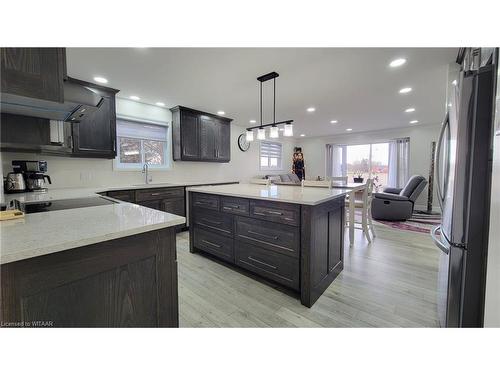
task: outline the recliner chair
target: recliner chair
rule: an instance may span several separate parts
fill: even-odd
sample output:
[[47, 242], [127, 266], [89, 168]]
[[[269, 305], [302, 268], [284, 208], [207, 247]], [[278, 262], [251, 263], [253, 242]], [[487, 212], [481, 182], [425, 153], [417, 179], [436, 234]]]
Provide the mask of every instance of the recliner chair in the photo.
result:
[[414, 203], [427, 184], [427, 182], [424, 177], [416, 175], [411, 177], [403, 188], [385, 188], [383, 193], [374, 193], [373, 195], [371, 211], [373, 219], [387, 220], [390, 221], [403, 221], [409, 219], [412, 215], [414, 207]]

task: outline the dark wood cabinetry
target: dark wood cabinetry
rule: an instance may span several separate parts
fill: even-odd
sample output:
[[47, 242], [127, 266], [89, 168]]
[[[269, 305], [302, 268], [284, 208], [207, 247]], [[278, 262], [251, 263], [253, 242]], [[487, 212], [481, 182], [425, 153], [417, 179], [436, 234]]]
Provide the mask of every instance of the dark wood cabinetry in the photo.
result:
[[9, 324], [33, 327], [36, 322], [41, 325], [56, 327], [178, 327], [178, 310], [177, 267], [175, 233], [173, 227], [144, 233], [2, 265], [1, 270], [1, 300], [0, 319], [3, 325]]
[[76, 83], [89, 87], [104, 98], [99, 109], [95, 112], [84, 117], [81, 122], [72, 124], [73, 142], [73, 156], [86, 157], [105, 158], [112, 159], [116, 157], [116, 121], [115, 96], [118, 90], [113, 89], [78, 80], [72, 79]]
[[231, 119], [195, 110], [179, 106], [171, 109], [173, 118], [172, 123], [173, 129], [172, 133], [173, 155], [173, 160], [194, 161], [225, 162], [230, 162], [230, 137], [231, 131], [230, 127]]
[[63, 83], [66, 73], [66, 56], [64, 48], [0, 48], [1, 84], [1, 92], [9, 94], [51, 101], [58, 102], [63, 102], [64, 98]]
[[190, 252], [201, 251], [300, 293], [301, 303], [310, 308], [340, 272], [343, 268], [344, 200], [344, 196], [313, 206], [201, 193], [191, 192], [189, 197], [190, 205]]
[[[185, 191], [184, 187], [173, 187], [169, 188], [154, 188], [131, 190], [126, 190], [110, 191], [104, 194], [112, 198], [133, 203], [150, 208], [185, 217], [186, 215], [186, 210]], [[180, 230], [186, 227], [186, 224], [176, 225], [176, 229]]]

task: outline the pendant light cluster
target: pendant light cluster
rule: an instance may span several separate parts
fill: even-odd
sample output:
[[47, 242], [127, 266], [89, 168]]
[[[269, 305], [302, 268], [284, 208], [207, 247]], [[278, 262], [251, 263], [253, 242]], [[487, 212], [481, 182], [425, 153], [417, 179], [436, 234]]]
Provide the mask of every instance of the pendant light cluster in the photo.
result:
[[[289, 120], [278, 122], [276, 122], [276, 78], [280, 76], [277, 72], [272, 72], [256, 78], [260, 83], [260, 125], [252, 127], [247, 128], [246, 135], [246, 139], [249, 143], [254, 140], [254, 134], [253, 130], [257, 128], [257, 140], [266, 140], [266, 127], [270, 127], [269, 134], [269, 138], [279, 138], [279, 129], [277, 125], [284, 124], [284, 136], [293, 136], [293, 120]], [[262, 94], [262, 83], [272, 79], [273, 81], [273, 123], [263, 124]]]

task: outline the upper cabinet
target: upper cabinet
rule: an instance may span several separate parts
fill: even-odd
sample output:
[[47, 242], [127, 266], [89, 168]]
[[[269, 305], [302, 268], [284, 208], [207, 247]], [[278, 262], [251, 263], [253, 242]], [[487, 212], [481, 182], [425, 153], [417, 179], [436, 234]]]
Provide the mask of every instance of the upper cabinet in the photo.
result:
[[84, 157], [107, 158], [112, 159], [116, 157], [116, 125], [115, 94], [119, 91], [112, 89], [86, 82], [72, 79], [72, 80], [90, 88], [99, 93], [103, 99], [102, 103], [97, 111], [84, 117], [82, 121], [72, 124], [73, 147], [73, 156]]
[[194, 161], [225, 162], [230, 162], [230, 127], [231, 119], [184, 107], [178, 106], [171, 109], [173, 117], [172, 124], [172, 134], [173, 156], [173, 160]]
[[63, 82], [66, 75], [66, 56], [64, 48], [0, 48], [1, 84], [1, 92], [16, 95], [57, 102], [64, 102]]

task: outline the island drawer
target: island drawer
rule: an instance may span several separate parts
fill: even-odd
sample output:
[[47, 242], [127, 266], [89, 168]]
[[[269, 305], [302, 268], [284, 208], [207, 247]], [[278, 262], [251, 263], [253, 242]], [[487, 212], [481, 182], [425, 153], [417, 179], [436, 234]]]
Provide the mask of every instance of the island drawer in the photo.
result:
[[300, 222], [300, 206], [291, 204], [258, 200], [250, 200], [250, 216], [261, 219], [292, 225], [298, 226]]
[[299, 228], [277, 223], [271, 223], [251, 218], [237, 217], [235, 219], [236, 223], [235, 227], [236, 239], [240, 240], [247, 243], [257, 245], [269, 250], [297, 258], [299, 258], [300, 240], [300, 235]]
[[249, 203], [248, 199], [231, 197], [223, 196], [225, 197], [221, 197], [221, 211], [223, 212], [235, 214], [249, 216]]
[[299, 290], [300, 286], [299, 281], [299, 260], [273, 252], [267, 250], [256, 246], [250, 245], [240, 241], [235, 241], [235, 263], [239, 266], [295, 290]]
[[157, 200], [161, 199], [176, 198], [180, 197], [180, 198], [184, 197], [184, 188], [180, 187], [180, 188], [156, 189], [142, 189], [136, 191], [136, 200], [139, 201]]
[[199, 227], [195, 227], [193, 232], [194, 236], [194, 246], [198, 249], [204, 251], [224, 260], [234, 263], [234, 258], [233, 239], [229, 238], [204, 230]]
[[129, 190], [125, 191], [111, 191], [107, 192], [107, 196], [111, 197], [112, 198], [126, 202], [135, 202], [135, 192], [132, 190]]
[[197, 207], [204, 208], [212, 210], [219, 211], [220, 201], [219, 197], [215, 195], [212, 195], [200, 193], [192, 193], [192, 205], [193, 207]]
[[193, 221], [194, 225], [200, 227], [205, 230], [207, 230], [224, 235], [229, 236], [233, 236], [233, 217], [230, 215], [225, 215], [221, 213], [209, 210], [198, 208], [194, 209]]

